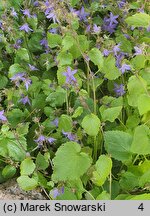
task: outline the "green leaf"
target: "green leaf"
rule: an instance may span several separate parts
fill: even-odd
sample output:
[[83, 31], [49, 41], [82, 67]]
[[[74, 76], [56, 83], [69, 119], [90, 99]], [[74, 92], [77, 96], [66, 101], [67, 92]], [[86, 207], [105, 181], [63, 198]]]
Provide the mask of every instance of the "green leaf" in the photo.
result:
[[123, 173], [119, 182], [119, 183], [121, 187], [124, 191], [130, 191], [134, 189], [134, 188], [139, 186], [139, 178], [135, 175], [133, 173], [126, 171], [128, 172]]
[[138, 195], [134, 195], [122, 194], [118, 195], [115, 199], [116, 200], [150, 200], [150, 194], [145, 193], [145, 194]]
[[61, 114], [61, 118], [60, 116], [58, 127], [60, 131], [69, 132], [72, 130], [73, 124], [71, 117], [68, 116], [63, 114], [62, 116]]
[[59, 86], [58, 86], [55, 92], [50, 93], [48, 97], [46, 99], [47, 103], [48, 101], [52, 107], [61, 107], [63, 105], [66, 100], [66, 91], [64, 89]]
[[17, 177], [17, 181], [19, 185], [19, 187], [26, 191], [35, 189], [38, 185], [38, 184], [37, 180], [34, 179], [27, 176], [20, 176], [18, 179]]
[[133, 76], [130, 77], [127, 85], [128, 90], [128, 94], [127, 96], [128, 100], [128, 104], [131, 106], [135, 106], [134, 107], [138, 106], [138, 100], [141, 94], [142, 94], [146, 93], [146, 89], [147, 85], [145, 80], [142, 77], [133, 75]]
[[[76, 40], [74, 40], [74, 44], [73, 45], [70, 49], [71, 50], [69, 50], [72, 55], [75, 59], [83, 55], [81, 54], [88, 50], [89, 46], [89, 41], [88, 41], [86, 36], [84, 35], [77, 35], [76, 38]], [[79, 48], [80, 46], [80, 50]]]
[[21, 123], [17, 125], [16, 131], [17, 131], [19, 135], [26, 135], [27, 134], [29, 129], [29, 124], [31, 123], [27, 122], [25, 123]]
[[23, 72], [25, 70], [18, 64], [16, 63], [10, 66], [8, 74], [9, 78], [13, 77], [14, 75], [20, 72]]
[[72, 118], [76, 118], [80, 116], [83, 112], [83, 107], [79, 106], [74, 112]]
[[67, 187], [64, 187], [64, 191], [63, 195], [62, 193], [58, 196], [57, 196], [56, 200], [77, 200], [77, 198], [75, 194], [76, 193], [73, 193], [71, 188]]
[[117, 131], [117, 130], [115, 131], [106, 131], [104, 134], [104, 143], [106, 151], [114, 158], [123, 162], [125, 162], [131, 160], [131, 155], [132, 155], [130, 150], [132, 141], [132, 136], [129, 134], [122, 131]]
[[8, 179], [13, 177], [14, 176], [16, 172], [16, 168], [14, 166], [10, 165], [6, 165], [2, 171], [2, 174], [4, 178]]
[[108, 57], [104, 58], [104, 62], [102, 70], [103, 74], [104, 72], [104, 77], [110, 80], [114, 80], [118, 78], [121, 74], [121, 73], [117, 67], [115, 66], [116, 62], [114, 57], [110, 55]]
[[48, 159], [47, 161], [46, 158], [39, 152], [36, 158], [36, 165], [37, 169], [41, 170], [45, 170], [49, 165]]
[[121, 112], [123, 103], [122, 97], [116, 98], [105, 96], [101, 99], [101, 103], [103, 104], [99, 109], [103, 121], [107, 121], [114, 122], [117, 117], [118, 117]]
[[81, 152], [81, 148], [79, 144], [75, 142], [67, 142], [59, 147], [57, 151], [53, 160], [54, 168], [53, 174], [52, 176], [52, 180], [56, 182], [59, 181], [75, 180], [80, 178], [86, 172], [90, 166], [92, 162], [92, 159], [85, 153]]
[[20, 171], [21, 175], [29, 175], [33, 173], [35, 169], [36, 165], [35, 167], [35, 164], [31, 158], [25, 158], [27, 159], [23, 160], [20, 166]]
[[71, 35], [67, 35], [63, 38], [62, 43], [63, 47], [63, 51], [69, 50], [73, 45], [74, 43], [74, 39]]
[[28, 50], [24, 48], [19, 48], [21, 49], [17, 50], [15, 59], [15, 63], [20, 63], [22, 61], [29, 62], [29, 59]]
[[54, 48], [61, 45], [62, 41], [62, 40], [61, 36], [57, 34], [53, 34], [48, 32], [47, 35], [48, 44], [50, 48]]
[[132, 45], [129, 39], [128, 39], [123, 35], [118, 35], [120, 36], [116, 37], [116, 42], [121, 45], [118, 47], [122, 50], [121, 51], [128, 53], [132, 53], [132, 49], [133, 49]]
[[88, 114], [90, 115], [86, 115], [83, 120], [81, 124], [86, 133], [91, 136], [96, 136], [98, 133], [100, 129], [100, 119], [94, 114]]
[[19, 109], [14, 109], [12, 110], [7, 113], [7, 117], [10, 124], [14, 127], [16, 127], [17, 124], [22, 122], [22, 121], [24, 117], [24, 113]]
[[72, 61], [73, 61], [73, 57], [71, 53], [64, 51], [62, 51], [58, 54], [57, 59], [59, 66], [70, 65], [71, 65]]
[[131, 62], [131, 64], [135, 70], [139, 70], [145, 67], [146, 60], [146, 56], [144, 55], [138, 55], [133, 58], [132, 59], [130, 62]]
[[7, 145], [9, 156], [13, 158], [13, 159], [17, 161], [21, 161], [24, 160], [24, 159], [26, 155], [25, 156], [25, 151], [19, 143], [14, 141], [9, 141], [8, 145]]
[[102, 105], [100, 108], [100, 112], [102, 116], [102, 120], [105, 121], [107, 121], [114, 122], [117, 117], [118, 117], [121, 112], [122, 108], [122, 106], [107, 108], [106, 110]]
[[92, 179], [93, 183], [97, 185], [97, 186], [101, 186], [105, 183], [106, 179], [110, 173], [112, 168], [112, 163], [111, 158], [105, 155], [101, 155], [97, 161], [95, 167], [96, 167], [96, 171], [93, 172], [93, 176]]
[[139, 186], [141, 187], [145, 187], [146, 184], [150, 183], [150, 170], [148, 170], [148, 171], [144, 173], [141, 177], [139, 181]]
[[73, 7], [81, 1], [79, 0], [70, 0], [71, 6]]
[[149, 110], [150, 112], [150, 99], [149, 95], [143, 94], [139, 97], [138, 102], [138, 108], [140, 115], [142, 115], [148, 112]]
[[129, 196], [128, 199], [133, 200], [150, 200], [150, 194], [144, 193], [146, 194], [137, 195], [133, 196]]
[[35, 109], [40, 109], [40, 110], [44, 109], [46, 102], [45, 103], [46, 98], [45, 94], [41, 93], [40, 93], [37, 95], [36, 96], [33, 100], [32, 98], [32, 108]]
[[31, 38], [29, 40], [28, 45], [31, 52], [38, 52], [42, 50], [42, 48], [40, 44], [40, 40], [42, 40], [43, 39], [42, 32], [39, 31], [39, 32], [32, 33]]
[[96, 200], [111, 200], [109, 192], [108, 194], [107, 191], [104, 191], [96, 197]]
[[6, 76], [4, 76], [0, 75], [0, 89], [1, 89], [5, 88], [8, 82], [8, 80]]
[[88, 56], [89, 56], [91, 61], [96, 65], [97, 65], [100, 70], [103, 66], [103, 62], [104, 62], [102, 53], [101, 52], [101, 51], [96, 48], [93, 48], [89, 51]]
[[144, 125], [139, 125], [141, 126], [136, 127], [134, 132], [133, 141], [131, 147], [131, 151], [134, 153], [141, 155], [145, 155], [150, 154], [150, 140], [148, 136], [149, 132], [149, 130], [148, 126]]
[[148, 14], [144, 13], [137, 13], [133, 15], [125, 19], [125, 20], [127, 23], [128, 24], [131, 26], [138, 27], [143, 27], [147, 28], [149, 26], [150, 22], [150, 16]]

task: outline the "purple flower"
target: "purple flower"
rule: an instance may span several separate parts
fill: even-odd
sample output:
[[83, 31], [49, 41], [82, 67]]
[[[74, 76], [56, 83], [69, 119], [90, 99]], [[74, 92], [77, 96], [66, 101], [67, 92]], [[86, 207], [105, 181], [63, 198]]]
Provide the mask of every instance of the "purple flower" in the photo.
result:
[[29, 67], [31, 71], [36, 71], [40, 69], [37, 69], [34, 65], [28, 64]]
[[120, 52], [120, 48], [118, 47], [120, 47], [120, 43], [115, 46], [113, 48], [114, 55], [117, 56], [117, 53]]
[[17, 17], [18, 17], [17, 13], [13, 7], [10, 14], [12, 15], [10, 16]]
[[101, 29], [101, 27], [96, 25], [95, 23], [93, 27], [93, 32], [96, 33], [100, 33]]
[[109, 49], [104, 49], [103, 51], [103, 55], [106, 56], [108, 56], [112, 51], [107, 50]]
[[27, 91], [29, 87], [30, 84], [31, 86], [32, 81], [30, 79], [26, 78], [25, 78], [23, 82], [24, 82], [26, 89]]
[[25, 74], [23, 71], [22, 73], [18, 73], [14, 75], [14, 76], [9, 79], [13, 82], [14, 82], [17, 87], [19, 87], [20, 83], [20, 81], [24, 81], [24, 78]]
[[116, 19], [120, 16], [118, 15], [114, 16], [112, 13], [111, 11], [108, 19], [105, 20], [110, 23], [109, 24], [109, 25], [118, 24], [118, 21]]
[[74, 13], [78, 16], [81, 21], [86, 21], [87, 19], [87, 15], [88, 17], [89, 13], [85, 12], [85, 10], [83, 6], [82, 6], [80, 10], [74, 11]]
[[24, 76], [26, 76], [26, 73], [19, 73], [15, 74], [12, 78], [10, 78], [12, 82], [14, 82], [17, 87], [19, 87], [20, 83], [20, 81], [24, 81], [23, 82], [25, 85], [27, 91], [28, 89], [28, 88], [32, 81], [28, 78]]
[[2, 21], [0, 21], [0, 29], [4, 30]]
[[132, 70], [131, 69], [130, 65], [124, 64], [123, 64], [120, 69], [120, 70], [122, 73], [123, 75], [125, 72], [126, 71]]
[[39, 6], [39, 2], [37, 1], [36, 1], [32, 4], [36, 7], [38, 7]]
[[126, 0], [123, 0], [118, 2], [118, 7], [120, 8], [124, 7], [124, 6], [126, 2]]
[[27, 34], [29, 31], [33, 31], [26, 22], [24, 25], [23, 25], [19, 28], [21, 31], [25, 31]]
[[51, 28], [49, 31], [50, 33], [57, 34], [58, 32], [58, 28]]
[[55, 118], [51, 123], [55, 125], [57, 128], [58, 126], [59, 121], [58, 118]]
[[7, 119], [4, 115], [4, 110], [0, 111], [0, 120], [5, 121], [7, 121]]
[[150, 32], [150, 24], [147, 28], [147, 31]]
[[51, 144], [56, 141], [56, 139], [51, 137], [48, 137], [46, 140]]
[[54, 8], [49, 5], [50, 6], [46, 9], [45, 14], [47, 19], [52, 19], [54, 23], [59, 22], [55, 13]]
[[73, 70], [73, 72], [69, 66], [67, 67], [67, 71], [62, 74], [65, 76], [66, 76], [66, 83], [68, 84], [72, 84], [76, 82], [76, 77], [75, 79], [74, 75], [77, 71], [78, 70]]
[[48, 42], [44, 37], [41, 41], [40, 39], [40, 45], [47, 49], [48, 47]]
[[33, 140], [38, 144], [43, 144], [44, 141], [46, 141], [46, 137], [43, 135], [41, 135], [37, 138], [39, 139]]
[[16, 43], [13, 45], [15, 49], [19, 49], [21, 46], [19, 45], [23, 42], [22, 41], [21, 39], [17, 39]]
[[59, 188], [52, 188], [54, 189], [50, 191], [50, 195], [55, 199], [58, 197], [56, 196], [61, 196], [59, 195], [64, 194], [64, 187], [60, 187], [62, 188], [57, 189]]
[[26, 16], [29, 18], [31, 17], [29, 9], [24, 9], [26, 10], [20, 10], [24, 13], [22, 14]]
[[65, 131], [62, 132], [64, 136], [65, 135], [70, 141], [78, 141], [76, 135], [70, 132], [63, 132]]
[[142, 53], [142, 49], [138, 48], [140, 47], [134, 46], [135, 53], [133, 54], [136, 55], [141, 55]]
[[116, 65], [119, 69], [121, 67], [121, 63], [124, 57], [124, 54], [122, 52], [120, 53], [116, 56]]
[[117, 97], [122, 96], [125, 94], [124, 86], [125, 85], [121, 84], [120, 85], [115, 83], [114, 86], [114, 92], [115, 92]]
[[112, 13], [110, 13], [109, 18], [105, 17], [104, 16], [103, 24], [102, 28], [106, 31], [107, 31], [111, 34], [114, 32], [116, 27], [117, 27], [118, 21], [116, 19], [120, 16], [116, 15], [115, 17]]
[[91, 25], [87, 25], [86, 30], [87, 34], [89, 31], [90, 33]]
[[30, 101], [28, 97], [29, 96], [24, 96], [26, 97], [23, 97], [18, 101], [25, 105], [27, 104], [31, 105]]

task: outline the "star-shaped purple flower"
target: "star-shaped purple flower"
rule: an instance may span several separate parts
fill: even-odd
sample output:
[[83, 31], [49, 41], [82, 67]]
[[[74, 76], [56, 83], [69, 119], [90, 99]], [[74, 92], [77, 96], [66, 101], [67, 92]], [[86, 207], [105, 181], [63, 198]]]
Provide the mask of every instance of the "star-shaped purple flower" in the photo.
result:
[[126, 71], [130, 71], [131, 69], [130, 65], [124, 63], [121, 67], [120, 70], [122, 73], [123, 75], [125, 72]]
[[115, 92], [117, 97], [122, 96], [126, 93], [125, 92], [124, 85], [122, 84], [116, 84], [115, 82], [114, 87], [114, 92]]
[[49, 137], [48, 136], [47, 141], [51, 144], [53, 143], [57, 140], [55, 138]]
[[65, 76], [66, 76], [66, 83], [68, 84], [72, 84], [76, 83], [76, 77], [75, 79], [74, 75], [77, 71], [77, 69], [75, 70], [71, 70], [71, 67], [68, 66], [67, 69], [67, 71], [62, 74]]
[[0, 111], [0, 120], [5, 121], [7, 121], [7, 119], [4, 115], [4, 110]]
[[28, 64], [29, 67], [31, 71], [35, 71], [40, 70], [33, 65], [29, 64]]
[[30, 26], [26, 23], [22, 25], [19, 29], [19, 30], [24, 31], [27, 33], [30, 31], [34, 31], [29, 27]]
[[118, 24], [118, 21], [116, 19], [120, 16], [118, 15], [114, 16], [112, 12], [110, 12], [109, 18], [105, 20], [108, 21], [110, 25], [117, 24]]
[[24, 98], [24, 94], [23, 97], [18, 101], [25, 105], [27, 104], [31, 105], [30, 101], [28, 97], [29, 96], [25, 96]]
[[96, 25], [95, 23], [93, 26], [93, 32], [96, 33], [100, 33], [101, 29], [101, 27]]
[[70, 141], [76, 141], [77, 142], [78, 141], [76, 135], [70, 132], [63, 132], [65, 131], [62, 132], [64, 136], [65, 135]]
[[12, 15], [10, 16], [17, 17], [18, 17], [17, 13], [13, 7], [10, 14]]
[[142, 48], [141, 50], [138, 46], [134, 46], [135, 53], [133, 54], [136, 55], [142, 55], [143, 53]]
[[81, 21], [86, 21], [87, 20], [87, 16], [89, 16], [89, 13], [85, 12], [85, 10], [83, 6], [82, 6], [80, 10], [74, 11], [74, 13], [78, 16]]
[[26, 10], [21, 10], [23, 14], [24, 15], [28, 17], [29, 19], [31, 17], [29, 9], [24, 9]]

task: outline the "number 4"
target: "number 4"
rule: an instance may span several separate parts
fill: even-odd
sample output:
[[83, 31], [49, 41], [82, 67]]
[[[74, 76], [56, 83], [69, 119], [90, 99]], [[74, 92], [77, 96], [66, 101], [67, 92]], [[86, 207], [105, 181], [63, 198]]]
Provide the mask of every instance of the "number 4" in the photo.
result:
[[139, 210], [143, 211], [144, 209], [143, 203], [141, 203], [138, 208]]

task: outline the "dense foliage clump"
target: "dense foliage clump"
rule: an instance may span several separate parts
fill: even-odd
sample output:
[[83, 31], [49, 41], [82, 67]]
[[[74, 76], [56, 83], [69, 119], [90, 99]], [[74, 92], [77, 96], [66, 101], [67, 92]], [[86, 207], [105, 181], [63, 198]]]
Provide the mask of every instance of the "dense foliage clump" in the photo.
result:
[[111, 199], [150, 199], [150, 83], [150, 5], [146, 0], [134, 1], [121, 0], [117, 1], [97, 0], [67, 0], [63, 1], [51, 0], [40, 1], [30, 0], [16, 0], [12, 1], [6, 0], [0, 0], [0, 7], [0, 128], [0, 183], [17, 176], [17, 182], [22, 189], [29, 190], [39, 187], [43, 190], [49, 199], [71, 199], [75, 200], [88, 199], [106, 200]]

